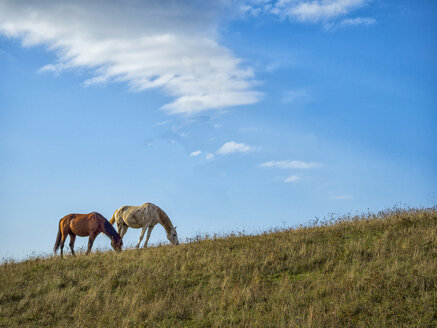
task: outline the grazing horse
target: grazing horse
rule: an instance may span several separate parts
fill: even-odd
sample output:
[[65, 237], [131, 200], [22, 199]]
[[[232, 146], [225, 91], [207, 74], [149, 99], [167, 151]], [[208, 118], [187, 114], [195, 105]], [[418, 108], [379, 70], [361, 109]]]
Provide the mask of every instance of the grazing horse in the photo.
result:
[[142, 231], [140, 235], [139, 241], [136, 247], [139, 248], [145, 232], [148, 229], [147, 235], [144, 247], [146, 247], [153, 229], [156, 224], [159, 223], [163, 226], [166, 231], [168, 240], [173, 244], [179, 244], [176, 229], [165, 212], [157, 206], [151, 203], [146, 203], [139, 206], [123, 206], [116, 211], [109, 222], [112, 224], [117, 221], [118, 232], [122, 238], [127, 231], [128, 227], [135, 228], [142, 228]]
[[107, 219], [97, 212], [93, 212], [88, 214], [70, 214], [63, 217], [59, 222], [59, 229], [54, 248], [55, 255], [58, 248], [60, 247], [61, 251], [61, 258], [63, 255], [63, 251], [64, 243], [68, 234], [70, 237], [70, 248], [73, 256], [75, 255], [74, 248], [74, 243], [77, 235], [82, 237], [89, 236], [87, 255], [90, 251], [94, 241], [98, 234], [102, 232], [110, 238], [112, 247], [117, 251], [121, 251], [122, 245], [122, 239]]

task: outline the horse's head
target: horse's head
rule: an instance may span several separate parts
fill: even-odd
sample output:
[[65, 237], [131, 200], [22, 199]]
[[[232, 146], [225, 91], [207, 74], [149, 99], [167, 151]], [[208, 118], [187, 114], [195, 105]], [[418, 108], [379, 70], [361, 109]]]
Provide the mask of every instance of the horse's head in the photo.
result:
[[115, 251], [120, 252], [122, 249], [123, 241], [122, 243], [122, 238], [119, 236], [115, 236], [117, 237], [112, 238], [111, 243], [111, 245]]
[[167, 231], [167, 237], [170, 242], [175, 245], [178, 245], [179, 243], [178, 237], [177, 236], [176, 227], [172, 227], [168, 233]]

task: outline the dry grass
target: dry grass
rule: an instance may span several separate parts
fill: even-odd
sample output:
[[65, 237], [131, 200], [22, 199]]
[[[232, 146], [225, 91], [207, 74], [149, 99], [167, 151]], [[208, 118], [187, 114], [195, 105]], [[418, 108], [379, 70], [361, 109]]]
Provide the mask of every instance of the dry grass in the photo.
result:
[[142, 250], [128, 250], [118, 254], [113, 252], [95, 253], [89, 256], [40, 258], [17, 263], [8, 262], [0, 266], [0, 326], [9, 327], [44, 326], [61, 327], [340, 327], [437, 327], [437, 209], [422, 210], [394, 210], [359, 217], [343, 218], [314, 227], [302, 227], [298, 229], [267, 233], [257, 236], [229, 236], [225, 238], [204, 239], [177, 246], [163, 246]]

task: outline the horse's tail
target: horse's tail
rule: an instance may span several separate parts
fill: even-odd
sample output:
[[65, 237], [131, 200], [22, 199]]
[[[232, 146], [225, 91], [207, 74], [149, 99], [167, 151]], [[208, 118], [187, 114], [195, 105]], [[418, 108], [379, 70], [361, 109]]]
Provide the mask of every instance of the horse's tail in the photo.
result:
[[62, 218], [59, 222], [59, 227], [57, 236], [53, 251], [54, 251], [55, 254], [58, 248], [59, 248], [62, 237], [61, 226], [61, 224]]
[[115, 221], [115, 216], [118, 211], [119, 210], [116, 210], [113, 215], [111, 219], [109, 221], [111, 225], [113, 225]]

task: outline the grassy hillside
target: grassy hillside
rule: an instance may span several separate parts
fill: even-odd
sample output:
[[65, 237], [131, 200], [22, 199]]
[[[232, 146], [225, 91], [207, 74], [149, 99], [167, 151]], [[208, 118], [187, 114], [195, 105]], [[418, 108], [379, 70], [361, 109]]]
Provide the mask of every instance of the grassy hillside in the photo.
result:
[[128, 250], [121, 253], [108, 252], [64, 258], [54, 257], [30, 260], [18, 263], [5, 263], [0, 266], [0, 326], [9, 327], [43, 326], [64, 327], [330, 327], [353, 326], [360, 327], [437, 327], [437, 212], [435, 208], [426, 210], [394, 210], [363, 217], [343, 218], [314, 227], [266, 233], [258, 236], [230, 236], [226, 238], [206, 239], [176, 246], [163, 246], [140, 250]]

